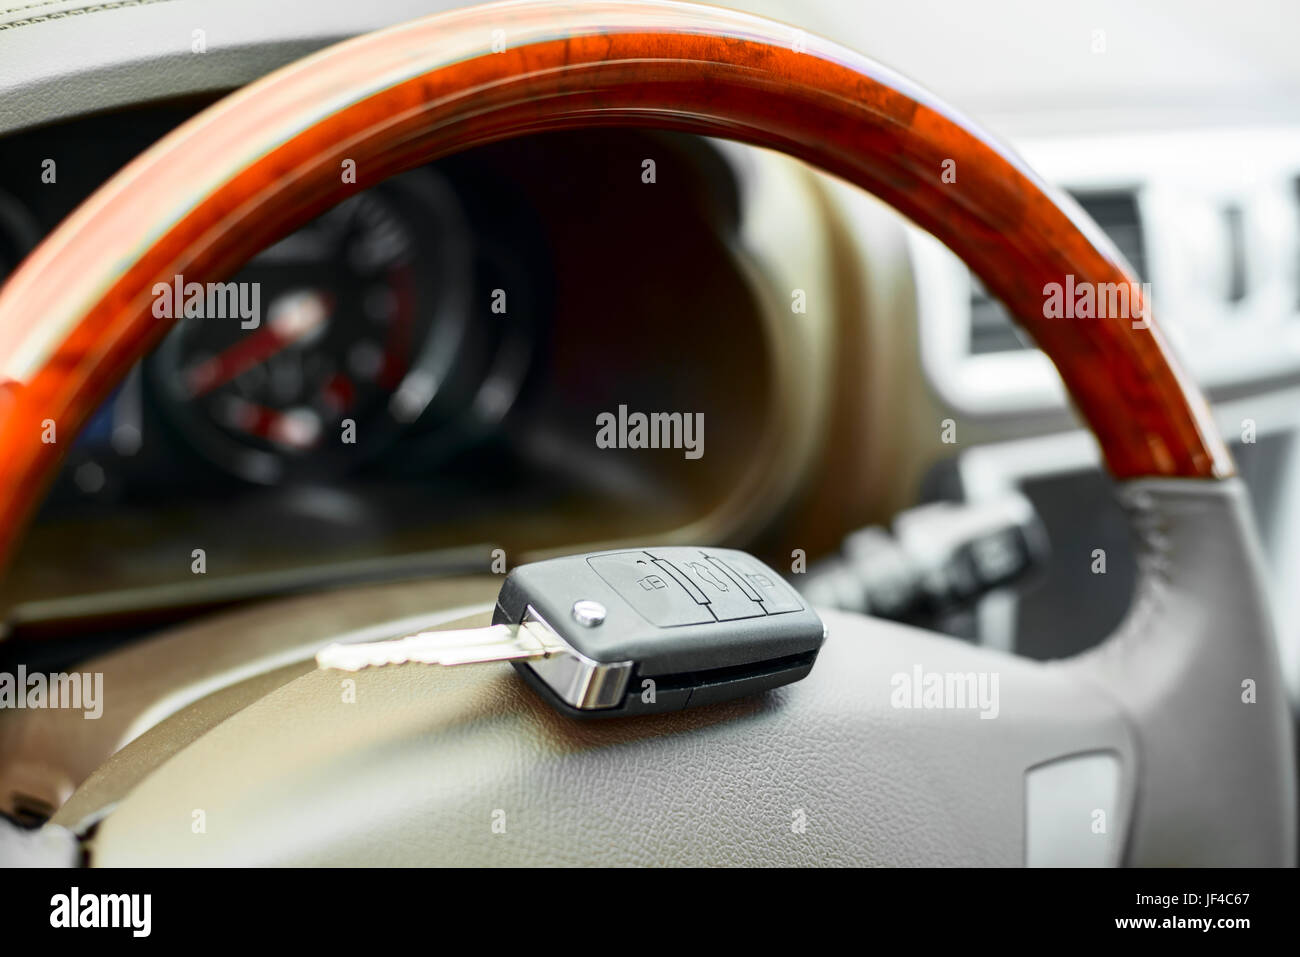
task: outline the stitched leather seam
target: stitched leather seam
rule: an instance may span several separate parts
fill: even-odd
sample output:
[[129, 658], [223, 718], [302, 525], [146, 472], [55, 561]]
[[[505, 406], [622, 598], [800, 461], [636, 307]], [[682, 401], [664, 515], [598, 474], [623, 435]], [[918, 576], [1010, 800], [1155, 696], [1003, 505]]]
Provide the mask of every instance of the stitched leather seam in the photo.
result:
[[3, 9], [0, 9], [0, 15], [4, 15], [43, 7], [53, 6], [67, 1], [65, 0], [40, 0], [42, 2], [30, 3]]
[[[0, 23], [0, 32], [41, 23], [52, 22], [90, 13], [169, 2], [173, 0], [111, 0], [108, 2], [30, 17], [24, 19]], [[0, 15], [40, 6], [45, 6], [50, 4], [33, 4], [28, 7], [18, 7], [0, 11]]]
[[1130, 611], [1118, 628], [1098, 646], [1073, 659], [1060, 663], [1113, 705], [1125, 727], [1132, 750], [1132, 767], [1125, 769], [1125, 774], [1134, 776], [1128, 799], [1126, 825], [1117, 859], [1122, 867], [1130, 864], [1144, 797], [1141, 768], [1145, 766], [1145, 743], [1139, 722], [1132, 712], [1124, 695], [1118, 694], [1101, 675], [1107, 667], [1124, 667], [1112, 659], [1125, 657], [1133, 645], [1142, 640], [1165, 607], [1171, 584], [1172, 555], [1168, 530], [1169, 515], [1162, 497], [1137, 489], [1121, 496], [1121, 502], [1133, 517], [1130, 523], [1136, 542], [1138, 572], [1135, 591]]
[[1158, 620], [1166, 605], [1171, 584], [1171, 571], [1174, 563], [1168, 531], [1170, 516], [1163, 497], [1138, 489], [1123, 496], [1122, 501], [1132, 516], [1131, 526], [1136, 540], [1136, 556], [1138, 567], [1134, 594], [1129, 612], [1116, 630], [1096, 647], [1080, 655], [1075, 661], [1093, 661], [1123, 657], [1131, 644], [1149, 632], [1152, 622]]

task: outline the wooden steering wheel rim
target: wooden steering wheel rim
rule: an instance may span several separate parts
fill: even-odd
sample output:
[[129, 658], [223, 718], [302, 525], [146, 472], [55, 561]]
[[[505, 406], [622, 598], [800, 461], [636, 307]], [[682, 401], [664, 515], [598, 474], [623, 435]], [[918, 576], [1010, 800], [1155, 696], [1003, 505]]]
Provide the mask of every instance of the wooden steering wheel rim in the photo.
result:
[[[1055, 364], [1115, 477], [1225, 477], [1234, 467], [1199, 391], [1180, 370], [1164, 338], [1135, 303], [1124, 317], [1088, 319], [1045, 318], [1045, 285], [1134, 283], [1130, 269], [1098, 230], [992, 139], [904, 78], [845, 48], [761, 18], [697, 5], [639, 0], [575, 4], [526, 0], [434, 15], [339, 44], [286, 67], [215, 104], [157, 143], [105, 184], [36, 249], [0, 292], [0, 563], [7, 557], [71, 438], [111, 389], [172, 325], [153, 315], [153, 286], [180, 276], [203, 283], [227, 276], [257, 251], [332, 205], [388, 176], [469, 147], [545, 130], [602, 126], [652, 127], [720, 136], [789, 153], [872, 192], [948, 244], [1003, 302]], [[340, 174], [346, 160], [355, 163], [355, 184]]]

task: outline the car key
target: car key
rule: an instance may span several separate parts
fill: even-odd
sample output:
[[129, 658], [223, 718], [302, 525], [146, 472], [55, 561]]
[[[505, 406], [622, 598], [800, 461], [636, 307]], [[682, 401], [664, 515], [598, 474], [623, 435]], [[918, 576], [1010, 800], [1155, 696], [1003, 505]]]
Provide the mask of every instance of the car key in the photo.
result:
[[574, 717], [603, 717], [678, 710], [735, 698], [798, 681], [809, 673], [827, 633], [818, 615], [778, 574], [752, 556], [736, 550], [688, 547], [656, 547], [576, 555], [519, 566], [506, 575], [489, 628], [426, 632], [391, 641], [332, 645], [316, 655], [319, 667], [349, 670], [403, 663], [452, 665], [510, 660], [526, 682], [559, 711]]

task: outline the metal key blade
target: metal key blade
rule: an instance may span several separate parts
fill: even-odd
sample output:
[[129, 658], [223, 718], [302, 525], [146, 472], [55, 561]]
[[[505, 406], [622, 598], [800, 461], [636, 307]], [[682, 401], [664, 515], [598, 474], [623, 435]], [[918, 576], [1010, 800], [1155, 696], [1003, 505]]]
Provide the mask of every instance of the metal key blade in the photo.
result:
[[435, 664], [446, 666], [487, 662], [543, 658], [568, 648], [548, 627], [531, 621], [520, 625], [499, 624], [482, 628], [424, 632], [389, 641], [330, 645], [315, 656], [318, 668], [359, 672], [363, 668], [412, 663]]

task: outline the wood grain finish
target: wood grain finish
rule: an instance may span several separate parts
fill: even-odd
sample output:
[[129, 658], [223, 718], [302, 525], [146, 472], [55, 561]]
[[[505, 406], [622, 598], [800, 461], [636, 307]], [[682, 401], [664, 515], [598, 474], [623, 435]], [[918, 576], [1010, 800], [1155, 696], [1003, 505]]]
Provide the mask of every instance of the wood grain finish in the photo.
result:
[[[575, 4], [536, 2], [496, 4], [437, 15], [349, 41], [300, 61], [228, 97], [166, 137], [102, 187], [33, 253], [0, 294], [0, 560], [5, 556], [68, 443], [115, 382], [165, 333], [170, 322], [152, 316], [152, 287], [179, 274], [201, 283], [226, 276], [261, 248], [340, 200], [395, 173], [465, 148], [540, 131], [593, 126], [641, 126], [709, 134], [782, 150], [870, 190], [943, 240], [1000, 297], [1058, 367], [1083, 417], [1096, 434], [1114, 476], [1223, 477], [1233, 466], [1198, 391], [1179, 370], [1158, 327], [1134, 328], [1128, 319], [1045, 319], [1044, 288], [1047, 283], [1128, 283], [1132, 277], [1111, 244], [1004, 149], [911, 83], [857, 54], [769, 21], [712, 8], [641, 1]], [[57, 443], [42, 443], [43, 423], [56, 423]], [[345, 159], [356, 162], [355, 185], [340, 176]], [[957, 181], [943, 182], [948, 161]]]

